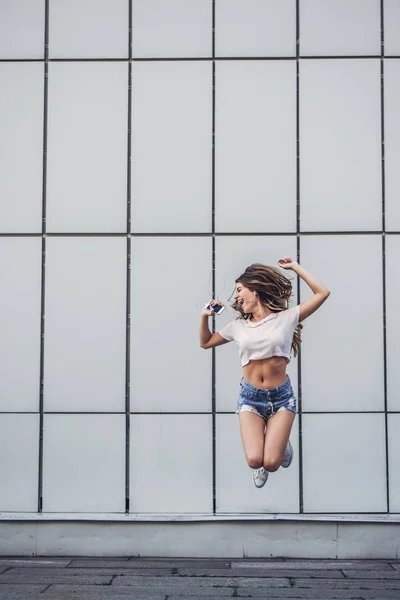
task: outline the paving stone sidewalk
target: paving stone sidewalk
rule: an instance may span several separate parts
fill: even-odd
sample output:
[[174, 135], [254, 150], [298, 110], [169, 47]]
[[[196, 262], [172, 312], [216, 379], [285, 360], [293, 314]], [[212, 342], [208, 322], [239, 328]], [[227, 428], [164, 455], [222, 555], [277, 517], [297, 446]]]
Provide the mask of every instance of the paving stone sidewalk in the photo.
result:
[[110, 558], [56, 558], [52, 557], [28, 558], [12, 558], [0, 557], [0, 600], [164, 600], [246, 598], [275, 600], [290, 599], [331, 600], [400, 600], [400, 560], [312, 560], [290, 559], [224, 559]]

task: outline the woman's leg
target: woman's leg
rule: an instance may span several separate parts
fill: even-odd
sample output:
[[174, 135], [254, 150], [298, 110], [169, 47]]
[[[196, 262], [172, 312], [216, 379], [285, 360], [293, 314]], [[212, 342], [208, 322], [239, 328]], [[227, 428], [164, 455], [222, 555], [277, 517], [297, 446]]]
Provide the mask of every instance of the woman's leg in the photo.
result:
[[295, 417], [295, 413], [288, 410], [281, 410], [268, 419], [265, 435], [265, 440], [263, 458], [263, 465], [265, 469], [271, 472], [276, 471], [281, 465], [284, 458], [286, 448], [289, 438], [291, 430]]
[[253, 469], [258, 469], [263, 466], [264, 444], [264, 440], [265, 420], [253, 412], [243, 411], [239, 413], [239, 419], [241, 436], [246, 460], [249, 466]]

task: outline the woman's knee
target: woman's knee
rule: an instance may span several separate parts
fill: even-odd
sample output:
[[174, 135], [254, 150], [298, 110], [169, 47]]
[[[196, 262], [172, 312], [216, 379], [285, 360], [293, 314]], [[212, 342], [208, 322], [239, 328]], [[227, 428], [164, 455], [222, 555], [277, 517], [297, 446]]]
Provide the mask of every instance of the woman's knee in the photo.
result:
[[263, 460], [262, 456], [252, 455], [247, 455], [246, 458], [248, 465], [253, 469], [258, 469], [262, 467], [263, 465]]
[[263, 465], [266, 470], [270, 472], [274, 472], [278, 470], [281, 465], [282, 461], [281, 457], [275, 457], [271, 456], [264, 459]]

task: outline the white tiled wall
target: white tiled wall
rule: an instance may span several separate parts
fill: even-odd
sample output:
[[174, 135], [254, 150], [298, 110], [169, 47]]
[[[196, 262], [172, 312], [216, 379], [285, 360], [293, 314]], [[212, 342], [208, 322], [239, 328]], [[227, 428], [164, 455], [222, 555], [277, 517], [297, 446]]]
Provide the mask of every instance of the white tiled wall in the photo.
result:
[[380, 4], [379, 0], [324, 0], [301, 0], [300, 21], [300, 47], [302, 56], [326, 56], [375, 55], [380, 55]]
[[398, 34], [400, 25], [400, 4], [398, 0], [384, 0], [384, 20], [385, 42], [384, 40], [385, 54], [387, 55], [400, 56], [400, 39]]
[[385, 120], [384, 124], [385, 128], [385, 188], [387, 231], [400, 231], [400, 207], [399, 198], [400, 176], [398, 167], [400, 160], [400, 117], [398, 109], [400, 101], [400, 59], [398, 60], [384, 60], [384, 67], [385, 95], [384, 114]]
[[215, 5], [216, 37], [215, 35], [216, 57], [253, 57], [272, 56], [287, 57], [296, 55], [296, 21], [295, 0], [287, 0], [283, 2], [276, 0], [218, 0]]
[[144, 57], [151, 58], [177, 58], [190, 57], [195, 58], [212, 56], [212, 3], [200, 0], [142, 0], [135, 0], [132, 5], [133, 57], [138, 58]]
[[126, 241], [120, 238], [59, 238], [47, 239], [46, 260], [46, 327], [44, 393], [45, 410], [61, 412], [114, 412], [125, 411], [125, 323], [126, 301], [125, 297], [126, 283]]
[[125, 472], [125, 415], [65, 414], [46, 414], [44, 419], [43, 476], [43, 511], [48, 512], [125, 512], [124, 488]]
[[44, 59], [44, 53], [45, 11], [45, 2], [42, 0], [19, 0], [15, 2], [12, 0], [6, 0], [0, 4], [0, 58], [11, 59]]
[[[400, 0], [375, 0], [215, 0], [85, 0], [81, 1], [5, 0], [0, 5], [0, 441], [4, 487], [0, 499], [1, 512], [43, 512], [124, 513], [150, 514], [357, 513], [400, 511], [400, 487], [397, 466], [400, 400], [397, 361], [400, 333], [398, 268], [400, 220], [399, 199]], [[235, 412], [241, 371], [235, 343], [207, 352], [198, 346], [199, 311], [213, 293], [229, 307], [209, 325], [217, 331], [233, 317], [230, 301], [236, 278], [254, 261], [274, 265], [285, 254], [296, 258], [299, 250], [300, 262], [332, 290], [330, 298], [320, 311], [304, 322], [302, 353], [287, 366], [301, 411], [291, 435], [296, 457], [291, 468], [272, 474], [265, 489], [255, 489], [244, 457]], [[312, 292], [301, 282], [300, 297], [305, 300]], [[298, 281], [293, 277], [293, 302], [297, 302]], [[381, 62], [381, 21], [385, 56]]]
[[137, 62], [133, 67], [132, 134], [135, 142], [132, 146], [132, 231], [137, 232], [211, 232], [211, 204], [209, 200], [212, 190], [212, 130], [210, 124], [212, 117], [212, 65], [208, 62]]
[[400, 295], [400, 283], [396, 274], [400, 249], [400, 238], [396, 235], [388, 235], [386, 238], [386, 280], [387, 302], [387, 366], [388, 378], [387, 382], [388, 410], [393, 411], [400, 411], [400, 397], [399, 393], [400, 381], [400, 376], [397, 357], [400, 350], [400, 321], [399, 317]]
[[[336, 235], [332, 236], [305, 236], [301, 241], [301, 256], [303, 264], [329, 284], [332, 293], [325, 305], [314, 315], [304, 322], [302, 356], [303, 409], [307, 411], [328, 412], [346, 412], [371, 410], [384, 411], [383, 309], [382, 286], [382, 241], [380, 235]], [[301, 283], [301, 301], [310, 296], [308, 285]]]
[[27, 233], [41, 230], [42, 204], [43, 129], [43, 87], [44, 67], [42, 63], [18, 63], [2, 62], [0, 66], [0, 127], [2, 148], [1, 152], [0, 205], [0, 214], [1, 232], [6, 233]]
[[212, 485], [213, 481], [212, 464], [212, 420], [210, 414], [194, 415], [183, 414], [175, 415], [155, 414], [157, 415], [138, 415], [131, 421], [130, 478], [131, 511], [135, 513], [212, 513]]
[[[210, 279], [211, 246], [209, 238], [141, 237], [132, 240], [132, 251], [133, 263], [131, 271], [131, 345], [130, 349], [131, 395], [131, 411], [143, 413], [156, 412], [211, 412], [211, 353], [199, 348], [197, 326], [200, 309], [208, 298], [204, 291], [213, 289]], [[186, 323], [193, 323], [194, 327], [188, 327]]]
[[48, 128], [47, 225], [50, 232], [124, 232], [126, 220], [126, 190], [127, 168], [126, 152], [127, 140], [127, 108], [128, 68], [125, 63], [79, 62], [49, 63], [49, 97]]
[[226, 61], [216, 64], [216, 156], [215, 161], [216, 175], [216, 231], [221, 232], [294, 232], [296, 228], [296, 64], [292, 61]]
[[128, 58], [128, 44], [126, 38], [126, 32], [129, 16], [129, 3], [124, 0], [71, 0], [67, 3], [56, 0], [50, 0], [49, 11], [49, 54], [51, 58]]
[[0, 237], [0, 329], [1, 333], [0, 356], [0, 412], [39, 412], [40, 353], [41, 255], [41, 240], [37, 238], [10, 237]]
[[389, 507], [391, 512], [396, 513], [400, 512], [400, 483], [399, 470], [397, 467], [398, 458], [400, 449], [399, 445], [400, 435], [400, 414], [391, 414], [388, 416], [389, 450], [389, 480], [390, 484], [389, 489]]
[[383, 414], [307, 414], [303, 416], [303, 462], [304, 484], [304, 512], [330, 512], [335, 513], [386, 512], [386, 470], [385, 447], [385, 426]]
[[301, 157], [301, 228], [306, 231], [359, 231], [378, 230], [381, 226], [382, 213], [381, 200], [381, 143], [380, 120], [380, 64], [378, 59], [344, 59], [324, 61], [317, 60], [302, 61], [300, 65], [300, 123]]
[[38, 503], [38, 484], [39, 450], [38, 440], [39, 432], [39, 414], [0, 414], [0, 451], [3, 458], [1, 462], [0, 472], [3, 483], [0, 498], [0, 511], [5, 512], [36, 512]]

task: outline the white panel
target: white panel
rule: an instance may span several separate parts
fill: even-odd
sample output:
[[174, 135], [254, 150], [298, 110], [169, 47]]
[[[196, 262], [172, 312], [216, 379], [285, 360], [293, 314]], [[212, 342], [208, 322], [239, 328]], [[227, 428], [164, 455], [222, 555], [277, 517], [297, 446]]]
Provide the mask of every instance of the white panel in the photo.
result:
[[129, 29], [129, 2], [125, 0], [71, 0], [64, 2], [57, 0], [50, 0], [49, 15], [49, 53], [51, 58], [121, 58], [128, 57]]
[[125, 415], [44, 415], [43, 478], [43, 511], [48, 512], [125, 512]]
[[398, 365], [398, 358], [400, 350], [400, 314], [399, 310], [400, 302], [400, 281], [398, 277], [398, 265], [400, 253], [400, 236], [386, 236], [386, 303], [387, 365], [387, 392], [388, 410], [396, 411], [400, 411], [400, 397], [399, 393], [400, 385], [400, 371]]
[[211, 240], [204, 238], [136, 238], [132, 238], [131, 339], [131, 410], [140, 412], [163, 411], [211, 411], [211, 353], [200, 348], [199, 337], [200, 312], [212, 289], [211, 252]]
[[[228, 301], [235, 288], [235, 279], [239, 277], [249, 265], [256, 262], [277, 267], [277, 261], [284, 256], [291, 256], [296, 260], [296, 236], [290, 237], [261, 236], [249, 237], [216, 237], [216, 288], [217, 296], [227, 307], [223, 314], [216, 317], [215, 324], [217, 332], [238, 314], [230, 307], [233, 301], [233, 297]], [[216, 349], [216, 387], [217, 411], [235, 412], [239, 389], [239, 382], [241, 375], [241, 367], [236, 343], [230, 343]], [[293, 388], [297, 396], [297, 360], [292, 358], [291, 362], [288, 367], [288, 373], [291, 379]], [[294, 292], [292, 300], [293, 306], [297, 300], [297, 278], [293, 272], [289, 271], [283, 272], [292, 282]]]
[[400, 101], [400, 60], [393, 60], [386, 60], [384, 66], [384, 94], [385, 104], [384, 108], [385, 130], [385, 198], [386, 230], [400, 231], [400, 204], [399, 200], [400, 178], [399, 166], [400, 162], [400, 115], [399, 111]]
[[0, 356], [0, 411], [37, 411], [39, 403], [41, 298], [41, 239], [23, 238], [0, 238], [0, 329], [1, 333]]
[[182, 232], [187, 231], [200, 232], [209, 231], [211, 227], [212, 183], [212, 80], [211, 63], [201, 62], [146, 62], [134, 64], [133, 70], [132, 163], [132, 227], [135, 232]]
[[300, 76], [301, 212], [301, 230], [341, 230], [345, 231], [360, 230], [375, 230], [381, 228], [381, 191], [380, 66], [378, 60], [348, 60], [315, 61], [309, 60], [301, 62]]
[[[301, 238], [301, 264], [327, 286], [331, 291], [331, 295], [323, 306], [314, 314], [304, 321], [302, 352], [302, 373], [303, 411], [348, 411], [383, 410], [384, 402], [383, 327], [382, 272], [381, 236], [350, 236], [340, 235], [327, 237], [315, 236]], [[300, 289], [302, 301], [313, 294], [303, 282]]]
[[126, 240], [114, 238], [48, 238], [46, 258], [45, 371], [45, 411], [123, 411], [125, 398], [126, 258]]
[[385, 447], [385, 423], [383, 414], [331, 415], [304, 415], [302, 428], [303, 452], [304, 512], [346, 512], [350, 513], [373, 512], [386, 512], [386, 470]]
[[400, 55], [400, 38], [399, 34], [400, 28], [400, 0], [384, 0], [384, 43], [385, 55]]
[[2, 63], [0, 67], [0, 120], [1, 142], [0, 156], [1, 166], [0, 189], [0, 232], [41, 232], [43, 141], [43, 104], [44, 70], [43, 64], [29, 63]]
[[127, 129], [128, 67], [126, 63], [51, 63], [49, 69], [48, 161], [47, 184], [47, 219], [48, 231], [65, 232], [113, 232], [126, 231], [127, 174]]
[[299, 513], [298, 429], [297, 420], [295, 421], [290, 438], [294, 449], [294, 459], [290, 468], [280, 468], [275, 472], [270, 474], [265, 487], [261, 489], [256, 488], [252, 479], [252, 471], [246, 462], [240, 435], [239, 421], [237, 415], [217, 415], [216, 452], [216, 489], [217, 513]]
[[287, 0], [283, 2], [279, 0], [217, 0], [216, 5], [216, 56], [254, 57], [259, 56], [296, 56], [296, 0]]
[[131, 502], [130, 507], [131, 512], [156, 513], [211, 513], [213, 504], [212, 487], [212, 426], [211, 415], [136, 415], [131, 418], [130, 493]]
[[5, 512], [36, 512], [38, 507], [38, 476], [39, 454], [39, 415], [29, 415], [1, 414], [0, 419], [0, 453], [3, 458], [0, 467], [0, 476], [3, 483], [0, 498], [0, 511]]
[[400, 513], [400, 471], [398, 467], [398, 458], [400, 454], [400, 414], [390, 414], [388, 417], [388, 445], [389, 477], [389, 511], [392, 513]]
[[362, 55], [380, 54], [380, 0], [300, 0], [300, 49], [301, 55]]
[[296, 231], [296, 66], [294, 62], [237, 61], [217, 63], [216, 75], [216, 230], [226, 232]]
[[210, 57], [212, 53], [212, 2], [201, 0], [134, 0], [133, 7], [132, 30], [133, 34], [133, 57], [154, 57], [158, 58], [173, 57]]
[[0, 58], [17, 59], [25, 58], [23, 59], [43, 58], [44, 54], [45, 8], [45, 0], [3, 0], [0, 4]]

